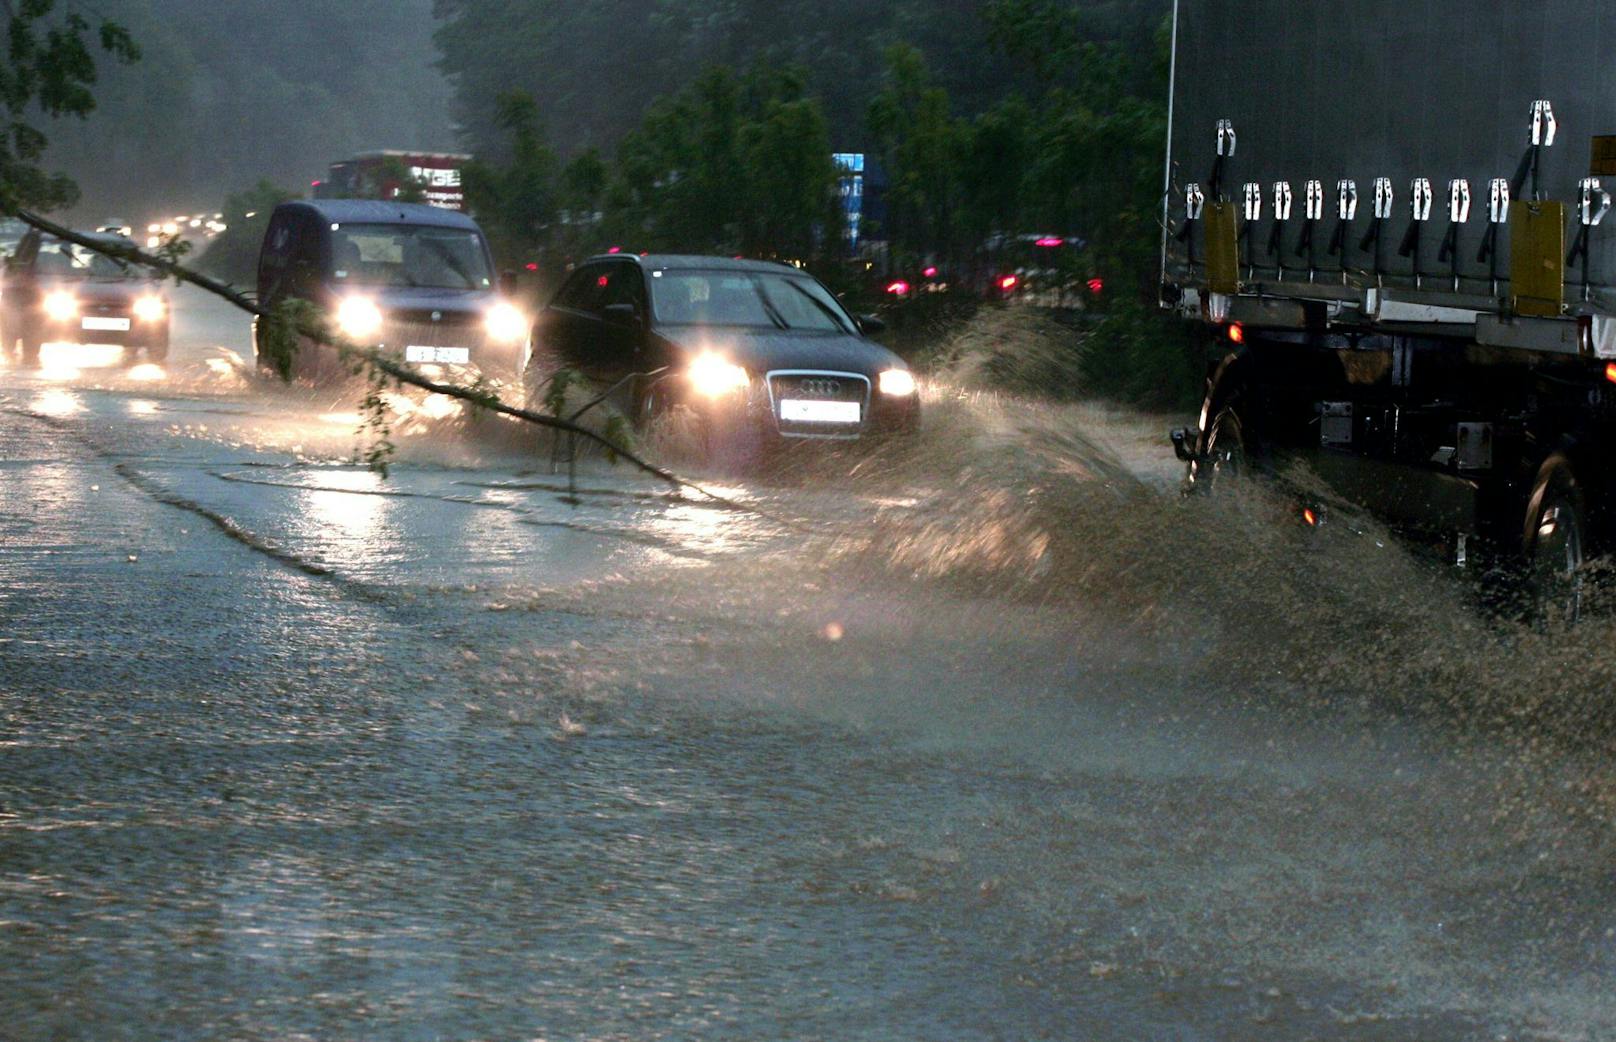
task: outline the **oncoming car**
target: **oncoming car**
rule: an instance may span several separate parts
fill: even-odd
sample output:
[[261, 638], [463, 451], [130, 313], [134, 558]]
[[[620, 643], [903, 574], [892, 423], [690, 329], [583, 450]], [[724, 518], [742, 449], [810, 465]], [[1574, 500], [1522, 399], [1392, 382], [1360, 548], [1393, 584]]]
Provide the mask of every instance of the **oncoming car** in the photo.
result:
[[915, 378], [904, 360], [864, 336], [879, 329], [878, 319], [855, 319], [820, 282], [798, 269], [774, 263], [699, 256], [615, 255], [594, 258], [576, 268], [538, 320], [524, 382], [530, 405], [536, 404], [549, 377], [560, 368], [576, 369], [601, 387], [619, 387], [629, 410], [642, 422], [673, 405], [688, 406], [707, 419], [733, 421], [772, 442], [821, 439], [853, 440], [880, 431], [911, 431], [918, 423], [920, 406]]
[[[335, 330], [361, 346], [374, 347], [414, 364], [472, 367], [489, 376], [514, 376], [524, 356], [529, 332], [529, 320], [497, 291], [492, 255], [478, 225], [464, 214], [424, 205], [357, 200], [317, 200], [282, 203], [273, 213], [261, 248], [258, 275], [258, 299], [270, 308], [289, 298], [312, 302], [332, 316]], [[296, 375], [317, 379], [341, 373], [331, 348], [305, 341], [294, 359]], [[270, 368], [255, 328], [255, 351], [260, 369]]]
[[[31, 230], [24, 235], [6, 264], [0, 287], [0, 347], [15, 351], [23, 365], [38, 366], [43, 343], [114, 345], [122, 347], [126, 363], [142, 352], [149, 361], [164, 361], [168, 354], [170, 334], [169, 304], [158, 278], [147, 270], [80, 245]], [[81, 233], [84, 238], [112, 246], [131, 247], [131, 241], [114, 234]]]

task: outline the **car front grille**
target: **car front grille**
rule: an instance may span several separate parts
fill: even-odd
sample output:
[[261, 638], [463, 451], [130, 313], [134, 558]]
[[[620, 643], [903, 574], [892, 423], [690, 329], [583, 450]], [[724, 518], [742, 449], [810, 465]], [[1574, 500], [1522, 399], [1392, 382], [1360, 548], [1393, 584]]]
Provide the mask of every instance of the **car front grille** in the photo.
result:
[[[780, 433], [787, 436], [844, 438], [859, 437], [868, 421], [871, 393], [871, 381], [858, 373], [806, 371], [780, 371], [767, 374], [772, 412]], [[860, 421], [856, 423], [810, 422], [787, 420], [782, 417], [782, 402], [786, 400], [844, 403], [856, 403], [859, 407]]]

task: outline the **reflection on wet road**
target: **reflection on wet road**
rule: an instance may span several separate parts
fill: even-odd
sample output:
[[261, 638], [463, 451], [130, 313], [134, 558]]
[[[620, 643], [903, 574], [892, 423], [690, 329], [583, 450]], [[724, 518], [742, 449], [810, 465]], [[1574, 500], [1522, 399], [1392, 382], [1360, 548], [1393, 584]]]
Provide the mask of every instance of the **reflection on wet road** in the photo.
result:
[[[1222, 639], [1246, 615], [1281, 633], [1271, 602], [1248, 590], [1207, 627], [1180, 621], [1199, 579], [1164, 572], [1140, 550], [1168, 537], [1137, 518], [1171, 510], [1155, 471], [1118, 463], [1142, 437], [1121, 421], [1081, 410], [1049, 418], [1036, 445], [1018, 437], [1033, 420], [990, 401], [944, 409], [930, 431], [954, 464], [894, 455], [775, 480], [713, 478], [717, 492], [764, 507], [742, 512], [590, 463], [575, 507], [529, 435], [422, 403], [389, 481], [353, 463], [353, 397], [261, 384], [214, 345], [244, 348], [230, 317], [190, 300], [166, 370], [0, 371], [0, 1021], [14, 1039], [1251, 1038], [1443, 1039], [1604, 1037], [1615, 1029], [1616, 910], [1604, 832], [1540, 794], [1570, 791], [1572, 751], [1537, 777], [1455, 719], [1389, 711], [1323, 647], [1285, 638], [1291, 659], [1221, 657]], [[1076, 530], [1079, 534], [1039, 521], [1047, 503]]]

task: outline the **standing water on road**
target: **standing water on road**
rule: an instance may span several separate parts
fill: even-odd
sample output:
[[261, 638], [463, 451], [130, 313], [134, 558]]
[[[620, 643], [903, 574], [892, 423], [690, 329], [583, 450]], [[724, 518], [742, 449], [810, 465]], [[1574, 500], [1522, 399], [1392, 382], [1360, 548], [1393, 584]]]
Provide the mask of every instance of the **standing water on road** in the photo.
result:
[[[240, 325], [183, 296], [165, 370], [0, 371], [0, 1006], [17, 1038], [1253, 1038], [1598, 1038], [1615, 1032], [1609, 621], [1553, 636], [1486, 619], [1444, 575], [1377, 532], [1303, 537], [1259, 491], [1225, 505], [1182, 501], [1157, 448], [1165, 421], [1089, 404], [1057, 404], [985, 387], [968, 342], [930, 385], [920, 438], [708, 480], [722, 503], [586, 459], [576, 506], [538, 438], [445, 402], [399, 398], [395, 468], [386, 481], [354, 463], [355, 396], [268, 385], [245, 370]], [[1015, 319], [977, 333], [1014, 348], [1038, 336]]]

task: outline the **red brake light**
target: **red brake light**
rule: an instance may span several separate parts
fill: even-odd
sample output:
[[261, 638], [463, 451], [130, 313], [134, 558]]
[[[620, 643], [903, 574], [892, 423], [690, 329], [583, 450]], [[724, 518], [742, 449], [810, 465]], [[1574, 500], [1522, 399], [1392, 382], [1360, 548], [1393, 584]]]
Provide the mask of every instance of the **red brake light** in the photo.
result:
[[934, 278], [938, 275], [939, 269], [934, 266], [930, 266], [924, 269], [923, 274], [927, 279]]
[[622, 253], [622, 248], [619, 246], [612, 246], [606, 252], [611, 255], [616, 255]]
[[1605, 377], [1609, 382], [1616, 383], [1616, 363], [1611, 363], [1606, 366], [1605, 371]]
[[1314, 510], [1306, 507], [1303, 511], [1303, 519], [1306, 524], [1311, 527], [1316, 527], [1318, 523], [1318, 516]]
[[609, 276], [602, 275], [597, 280], [597, 285], [602, 288], [608, 287], [610, 282]]
[[1228, 328], [1228, 338], [1233, 344], [1244, 344], [1245, 336], [1243, 326], [1238, 323], [1232, 323]]
[[1100, 278], [1093, 278], [1087, 281], [1088, 290], [1095, 295], [1101, 294], [1104, 289], [1104, 281]]
[[900, 297], [907, 296], [911, 289], [910, 284], [903, 280], [895, 280], [887, 285], [886, 290], [888, 294]]
[[1043, 248], [1052, 248], [1064, 245], [1064, 239], [1057, 237], [1042, 237], [1036, 240], [1036, 245]]
[[1000, 289], [1006, 292], [1014, 290], [1018, 285], [1020, 281], [1018, 276], [1012, 274], [1001, 277], [999, 281], [999, 285]]
[[534, 272], [538, 271], [539, 265], [535, 262], [530, 262], [525, 265], [525, 269], [530, 272]]

